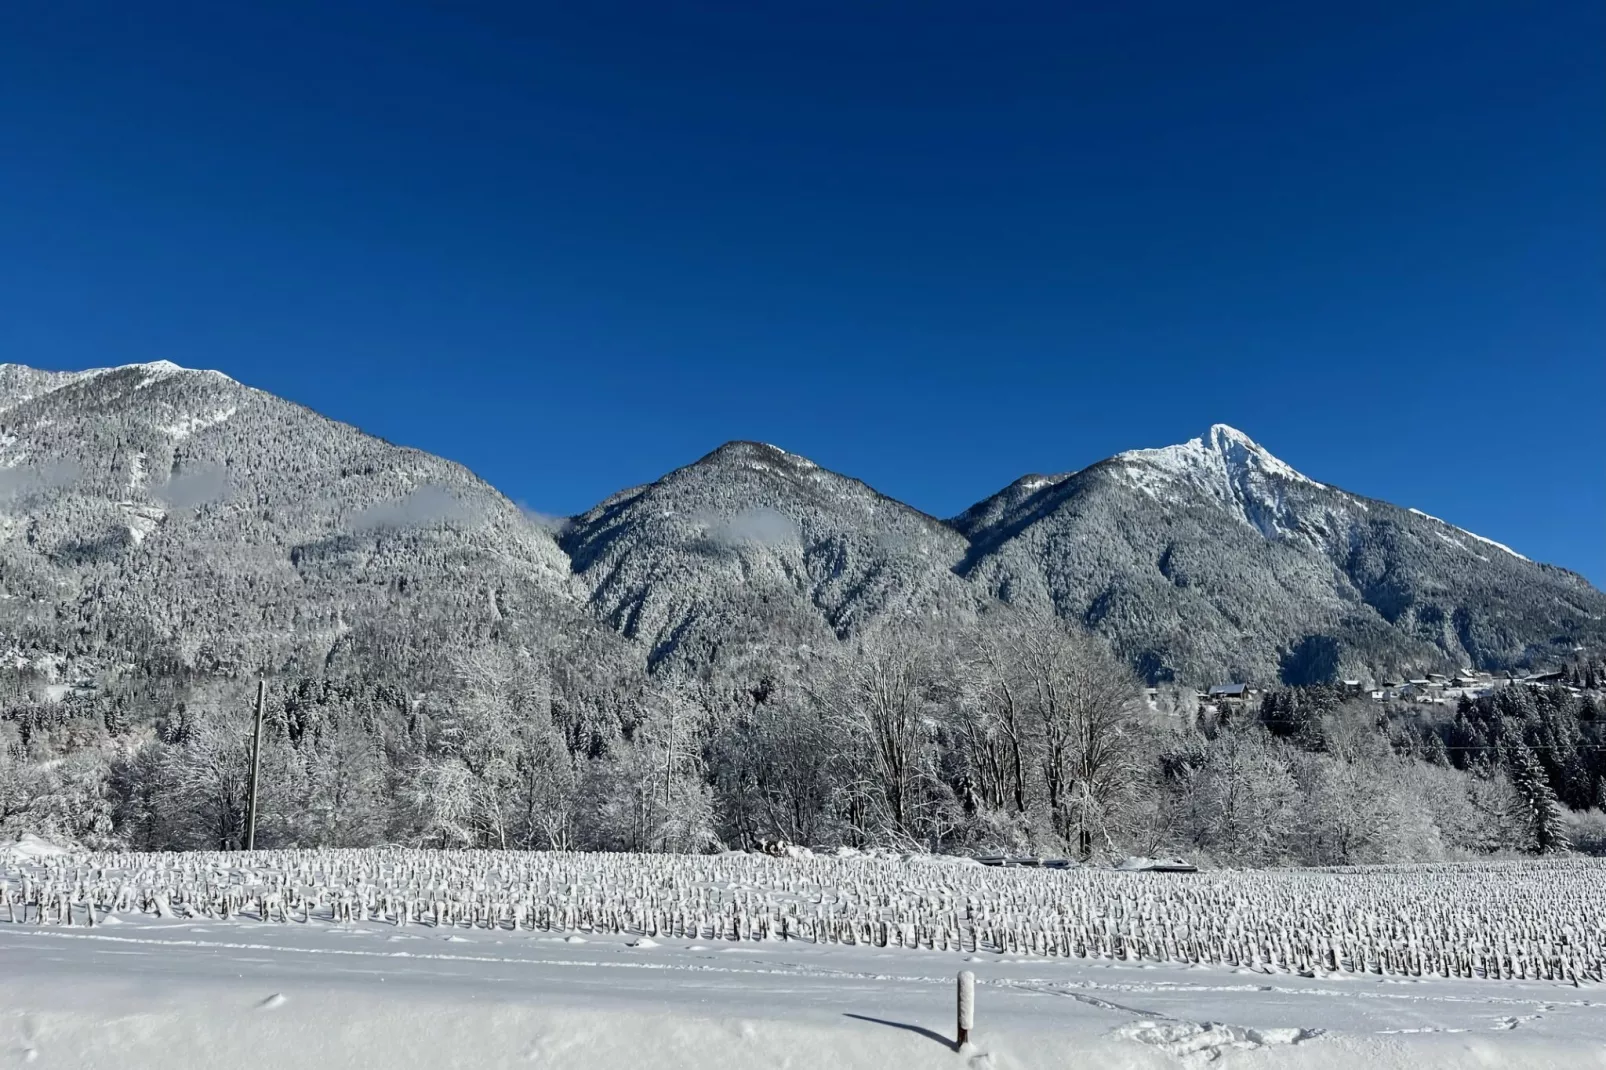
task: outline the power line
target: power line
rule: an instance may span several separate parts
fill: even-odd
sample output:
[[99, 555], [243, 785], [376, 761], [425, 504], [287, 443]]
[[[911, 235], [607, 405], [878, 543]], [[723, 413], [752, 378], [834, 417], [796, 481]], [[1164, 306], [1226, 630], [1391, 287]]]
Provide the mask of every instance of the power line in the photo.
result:
[[[1606, 744], [1580, 744], [1575, 746], [1557, 745], [1542, 745], [1526, 744], [1527, 749], [1537, 751], [1551, 751], [1606, 750]], [[1499, 750], [1511, 745], [1492, 744], [1494, 745], [1442, 745], [1445, 750]]]

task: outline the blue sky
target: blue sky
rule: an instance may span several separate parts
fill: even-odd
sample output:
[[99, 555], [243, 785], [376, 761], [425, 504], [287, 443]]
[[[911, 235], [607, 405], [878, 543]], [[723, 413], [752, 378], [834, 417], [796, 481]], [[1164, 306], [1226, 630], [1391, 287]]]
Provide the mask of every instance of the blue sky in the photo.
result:
[[1312, 477], [1432, 513], [1606, 584], [1606, 138], [1606, 10], [1596, 1], [1531, 3], [729, 4], [92, 4], [22, 0], [0, 14], [0, 359], [63, 369], [161, 359], [222, 371], [393, 440], [455, 458], [534, 509], [567, 514], [739, 437], [773, 441], [938, 515], [949, 515], [1027, 472], [1070, 470], [1125, 448], [1168, 444], [1230, 422]]

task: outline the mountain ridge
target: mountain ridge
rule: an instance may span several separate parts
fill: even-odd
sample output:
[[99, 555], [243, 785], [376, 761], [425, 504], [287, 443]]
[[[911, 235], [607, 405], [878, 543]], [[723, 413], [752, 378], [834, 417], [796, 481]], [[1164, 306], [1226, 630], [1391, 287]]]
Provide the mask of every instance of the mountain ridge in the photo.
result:
[[[238, 665], [270, 650], [284, 658], [311, 614], [329, 646], [300, 656], [333, 657], [352, 619], [482, 635], [516, 627], [532, 614], [548, 622], [587, 614], [641, 650], [650, 665], [707, 662], [768, 643], [807, 647], [905, 617], [918, 628], [965, 627], [1000, 601], [1046, 609], [1100, 633], [1149, 680], [1314, 682], [1342, 675], [1393, 675], [1430, 666], [1500, 668], [1563, 656], [1572, 645], [1606, 645], [1606, 597], [1579, 576], [1434, 517], [1313, 480], [1226, 423], [1178, 445], [1125, 451], [1068, 473], [1023, 476], [946, 521], [771, 444], [735, 439], [653, 481], [611, 494], [552, 533], [463, 466], [389, 442], [228, 378], [164, 361], [66, 373], [0, 364], [0, 594], [74, 598], [55, 612], [149, 635], [185, 664]], [[219, 628], [205, 603], [224, 594], [271, 628]], [[151, 606], [108, 624], [91, 591], [120, 604], [137, 591]], [[23, 635], [27, 619], [0, 617], [0, 629]], [[195, 576], [170, 561], [203, 562]], [[427, 658], [426, 639], [408, 657]]]
[[[1506, 667], [1534, 657], [1556, 657], [1575, 638], [1599, 644], [1606, 599], [1575, 572], [1531, 562], [1513, 550], [1422, 513], [1315, 481], [1277, 459], [1240, 431], [1218, 424], [1203, 436], [1169, 448], [1128, 451], [1038, 486], [1015, 484], [956, 518], [973, 542], [962, 571], [1005, 599], [1035, 601], [1101, 631], [1151, 679], [1218, 677], [1304, 683], [1339, 675], [1393, 675], [1425, 664]], [[1547, 616], [1524, 585], [1556, 586], [1584, 601]], [[1469, 572], [1466, 561], [1445, 559], [1455, 552], [1479, 561]], [[1545, 629], [1558, 616], [1560, 635]], [[1507, 627], [1514, 608], [1520, 628]]]
[[227, 377], [160, 362], [40, 377], [14, 365], [0, 368], [0, 473], [0, 634], [22, 655], [68, 651], [90, 672], [146, 660], [198, 672], [238, 673], [293, 664], [323, 668], [333, 660], [393, 656], [417, 666], [441, 640], [508, 627], [493, 606], [523, 606], [547, 616], [576, 599], [567, 559], [505, 496], [456, 463], [393, 444]]
[[[945, 577], [962, 552], [963, 538], [936, 519], [850, 478], [768, 444], [737, 439], [648, 484], [615, 495], [571, 519], [560, 541], [577, 575], [591, 586], [590, 606], [629, 638], [646, 636], [654, 663], [692, 643], [706, 649], [719, 644], [719, 627], [746, 631], [764, 624], [802, 641], [849, 634], [863, 618], [898, 606], [905, 610], [951, 610], [966, 600], [963, 592]], [[921, 567], [922, 558], [946, 563], [939, 569]]]

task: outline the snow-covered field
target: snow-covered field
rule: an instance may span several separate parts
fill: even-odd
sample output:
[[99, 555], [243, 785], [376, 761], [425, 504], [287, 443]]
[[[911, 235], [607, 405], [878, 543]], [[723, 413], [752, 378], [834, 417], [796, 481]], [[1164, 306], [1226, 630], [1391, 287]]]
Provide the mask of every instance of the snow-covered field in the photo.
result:
[[[1188, 1065], [1333, 1067], [1502, 1066], [1606, 1067], [1606, 992], [1599, 982], [1606, 867], [1588, 861], [1355, 871], [1176, 875], [1002, 870], [923, 860], [565, 855], [388, 851], [190, 855], [70, 855], [23, 847], [0, 857], [0, 1065], [95, 1067], [411, 1066], [712, 1067], [1131, 1067]], [[967, 1051], [952, 1050], [955, 973], [965, 968], [978, 975], [977, 1030]]]

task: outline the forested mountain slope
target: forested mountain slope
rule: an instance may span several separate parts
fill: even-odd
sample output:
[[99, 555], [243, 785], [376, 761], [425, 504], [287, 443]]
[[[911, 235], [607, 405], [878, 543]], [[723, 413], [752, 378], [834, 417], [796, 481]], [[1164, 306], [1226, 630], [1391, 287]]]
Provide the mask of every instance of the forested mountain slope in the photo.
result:
[[575, 519], [560, 541], [589, 590], [593, 609], [623, 634], [644, 643], [653, 662], [674, 655], [701, 661], [733, 643], [764, 641], [783, 646], [849, 634], [869, 620], [900, 613], [921, 621], [973, 616], [977, 595], [953, 572], [968, 548], [964, 538], [937, 520], [793, 454], [759, 443], [733, 442], [651, 484], [621, 492]]
[[945, 523], [774, 446], [734, 441], [648, 485], [620, 492], [572, 520], [557, 538], [459, 465], [373, 437], [220, 375], [160, 363], [64, 374], [0, 365], [0, 636], [22, 663], [57, 658], [63, 678], [123, 664], [154, 674], [240, 677], [260, 670], [300, 677], [352, 671], [376, 680], [416, 680], [448, 645], [461, 650], [494, 638], [528, 649], [520, 634], [595, 636], [594, 621], [625, 638], [639, 663], [695, 665], [796, 651], [860, 633], [873, 622], [904, 621], [922, 637], [965, 626], [993, 600], [1042, 606], [1100, 632], [1150, 680], [1304, 682], [1460, 667], [1507, 668], [1606, 645], [1606, 597], [1571, 572], [1542, 565], [1436, 519], [1311, 481], [1225, 425], [1180, 446], [1127, 452], [1068, 475], [1025, 478]]
[[122, 664], [173, 674], [317, 673], [353, 661], [366, 672], [402, 671], [442, 643], [486, 636], [523, 618], [574, 612], [578, 602], [567, 560], [546, 531], [528, 521], [517, 507], [456, 463], [391, 444], [215, 373], [156, 363], [78, 373], [45, 373], [14, 365], [0, 366], [0, 632], [19, 659], [59, 658], [69, 678]]
[[[422, 844], [693, 851], [776, 838], [805, 843], [1119, 853], [1160, 843], [1241, 863], [1378, 861], [1565, 847], [1567, 813], [1603, 797], [1596, 733], [1605, 597], [1572, 574], [1537, 564], [1437, 520], [1312, 482], [1228, 427], [1176, 447], [1125, 453], [1065, 477], [1027, 477], [947, 524], [776, 447], [738, 441], [570, 520], [558, 537], [458, 464], [386, 442], [214, 373], [153, 364], [62, 374], [0, 365], [0, 831], [49, 830], [79, 842], [156, 849], [240, 846], [245, 836], [255, 676], [265, 679], [260, 842], [284, 845]], [[1130, 674], [1080, 625], [1087, 624], [1152, 681], [1308, 681], [1429, 668], [1568, 660], [1577, 691], [1515, 687], [1437, 719], [1316, 689], [1226, 717], [1204, 717], [1184, 689], [1166, 689], [1150, 715]]]
[[1327, 486], [1305, 477], [1232, 428], [1218, 425], [1181, 446], [1127, 452], [1068, 475], [1026, 477], [950, 521], [972, 544], [959, 573], [1005, 601], [1052, 605], [1057, 613], [1101, 632], [1151, 680], [1308, 682], [1465, 666], [1499, 669], [1551, 658], [1606, 641], [1606, 597], [1574, 573], [1530, 561], [1509, 550], [1429, 516]]

